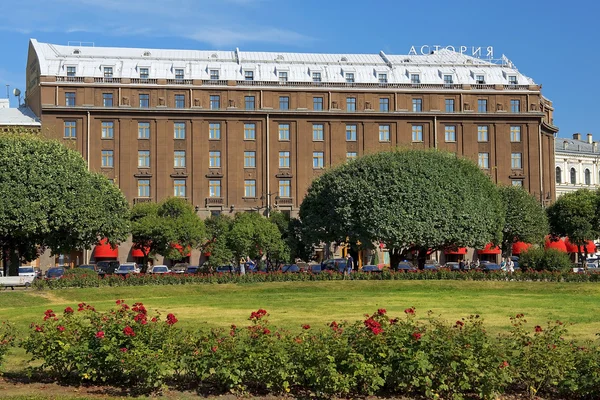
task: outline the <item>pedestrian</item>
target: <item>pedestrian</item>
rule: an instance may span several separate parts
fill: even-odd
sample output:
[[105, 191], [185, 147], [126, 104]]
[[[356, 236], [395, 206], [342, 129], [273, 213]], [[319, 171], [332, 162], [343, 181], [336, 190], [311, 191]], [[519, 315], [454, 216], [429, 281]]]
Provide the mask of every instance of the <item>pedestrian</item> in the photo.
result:
[[346, 257], [346, 264], [344, 272], [344, 276], [346, 276], [346, 274], [349, 278], [353, 268], [353, 259], [349, 252]]
[[506, 272], [507, 268], [506, 262], [505, 259], [502, 259], [501, 264], [500, 263], [501, 270]]
[[465, 264], [463, 260], [461, 259], [459, 263], [459, 267], [460, 271], [463, 271], [465, 267]]
[[509, 274], [512, 274], [514, 271], [514, 264], [513, 260], [509, 257], [508, 259], [507, 257], [507, 270]]

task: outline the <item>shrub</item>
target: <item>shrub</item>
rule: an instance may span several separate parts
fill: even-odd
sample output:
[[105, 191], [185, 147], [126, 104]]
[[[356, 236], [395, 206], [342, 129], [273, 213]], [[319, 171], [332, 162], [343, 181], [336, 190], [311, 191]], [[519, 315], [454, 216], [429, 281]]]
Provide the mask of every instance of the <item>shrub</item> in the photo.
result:
[[15, 338], [15, 329], [12, 325], [7, 322], [2, 322], [0, 325], [0, 368], [2, 367], [4, 359], [6, 355], [10, 349], [14, 344]]
[[569, 271], [572, 265], [568, 255], [555, 249], [549, 249], [531, 248], [522, 253], [519, 260], [520, 268], [538, 271], [553, 271], [564, 272]]

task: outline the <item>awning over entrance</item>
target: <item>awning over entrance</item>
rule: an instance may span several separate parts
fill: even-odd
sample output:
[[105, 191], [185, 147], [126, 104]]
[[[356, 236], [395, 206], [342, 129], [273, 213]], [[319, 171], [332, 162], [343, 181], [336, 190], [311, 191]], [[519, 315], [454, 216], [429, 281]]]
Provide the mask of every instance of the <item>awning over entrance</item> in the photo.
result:
[[449, 255], [466, 255], [467, 253], [467, 248], [465, 247], [459, 247], [457, 248], [448, 248], [444, 250], [444, 254]]
[[495, 247], [492, 243], [488, 243], [485, 247], [484, 249], [480, 249], [478, 250], [478, 254], [483, 255], [494, 255], [501, 254], [501, 250], [499, 247]]
[[532, 245], [528, 243], [522, 242], [514, 242], [512, 246], [512, 254], [515, 255], [519, 255], [523, 252], [529, 249]]
[[99, 258], [118, 259], [118, 247], [112, 248], [107, 239], [102, 239], [99, 244], [95, 246], [94, 251], [94, 258]]

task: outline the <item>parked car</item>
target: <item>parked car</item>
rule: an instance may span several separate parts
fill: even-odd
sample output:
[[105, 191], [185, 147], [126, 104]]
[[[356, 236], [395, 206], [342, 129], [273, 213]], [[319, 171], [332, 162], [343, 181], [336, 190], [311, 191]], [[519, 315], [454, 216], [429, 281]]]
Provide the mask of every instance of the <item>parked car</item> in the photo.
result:
[[445, 268], [447, 268], [452, 271], [459, 271], [460, 269], [460, 263], [458, 262], [448, 262], [445, 264]]
[[396, 269], [398, 271], [405, 271], [403, 272], [415, 271], [416, 269], [412, 263], [407, 261], [403, 261], [399, 263]]
[[27, 277], [31, 277], [35, 278], [36, 277], [36, 273], [34, 267], [32, 266], [22, 266], [18, 268], [18, 276]]
[[180, 274], [185, 273], [190, 264], [186, 263], [177, 263], [171, 268], [170, 272], [177, 274]]
[[188, 266], [185, 271], [185, 273], [190, 274], [197, 274], [201, 272], [201, 270], [199, 266]]
[[140, 273], [140, 270], [136, 263], [124, 263], [126, 264], [121, 264], [118, 268], [114, 273], [118, 275], [121, 275], [136, 274]]
[[344, 258], [334, 258], [336, 259], [331, 259], [324, 261], [321, 265], [321, 271], [325, 271], [326, 270], [331, 271], [342, 272], [345, 270], [346, 266], [346, 259]]
[[96, 265], [97, 271], [99, 276], [114, 274], [117, 269], [118, 269], [120, 265], [119, 261], [112, 260], [114, 261], [100, 261], [96, 263]]
[[383, 271], [376, 265], [364, 265], [361, 270], [362, 272], [369, 273], [380, 273]]
[[165, 265], [155, 265], [149, 269], [148, 273], [155, 274], [166, 274], [171, 272], [167, 266]]
[[308, 270], [312, 273], [317, 274], [322, 272], [321, 264], [313, 264], [311, 265], [310, 266], [310, 270]]
[[501, 267], [499, 264], [488, 262], [490, 263], [485, 263], [481, 265], [482, 270], [485, 272], [497, 271], [501, 271]]
[[85, 269], [90, 271], [97, 272], [97, 266], [94, 264], [83, 264], [85, 265], [80, 265], [76, 267], [79, 269]]
[[60, 279], [65, 273], [65, 269], [62, 267], [52, 267], [46, 271], [46, 278], [49, 279]]
[[432, 270], [437, 271], [440, 266], [438, 261], [434, 260], [427, 260], [424, 265], [424, 270]]
[[223, 265], [225, 266], [220, 266], [216, 267], [215, 272], [218, 273], [235, 273], [239, 272], [239, 268], [237, 268], [231, 265]]
[[285, 264], [287, 265], [283, 265], [281, 269], [281, 272], [286, 273], [299, 273], [300, 271], [300, 269], [298, 265], [294, 264]]

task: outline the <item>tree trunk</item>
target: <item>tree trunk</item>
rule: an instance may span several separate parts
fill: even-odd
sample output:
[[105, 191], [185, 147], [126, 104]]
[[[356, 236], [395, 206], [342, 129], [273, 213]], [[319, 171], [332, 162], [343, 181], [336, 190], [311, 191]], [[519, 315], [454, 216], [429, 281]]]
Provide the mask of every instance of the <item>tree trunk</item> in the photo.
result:
[[18, 269], [20, 265], [20, 259], [19, 254], [17, 250], [10, 250], [10, 256], [9, 271], [8, 276], [18, 276]]
[[417, 255], [417, 259], [418, 269], [423, 271], [426, 260], [427, 260], [428, 250], [427, 248], [419, 248], [418, 251]]
[[1, 247], [2, 254], [2, 258], [3, 272], [4, 276], [8, 276], [9, 268], [9, 264], [8, 249], [4, 246]]
[[398, 265], [401, 260], [401, 253], [396, 249], [391, 249], [390, 253], [390, 268], [395, 271], [397, 270]]

